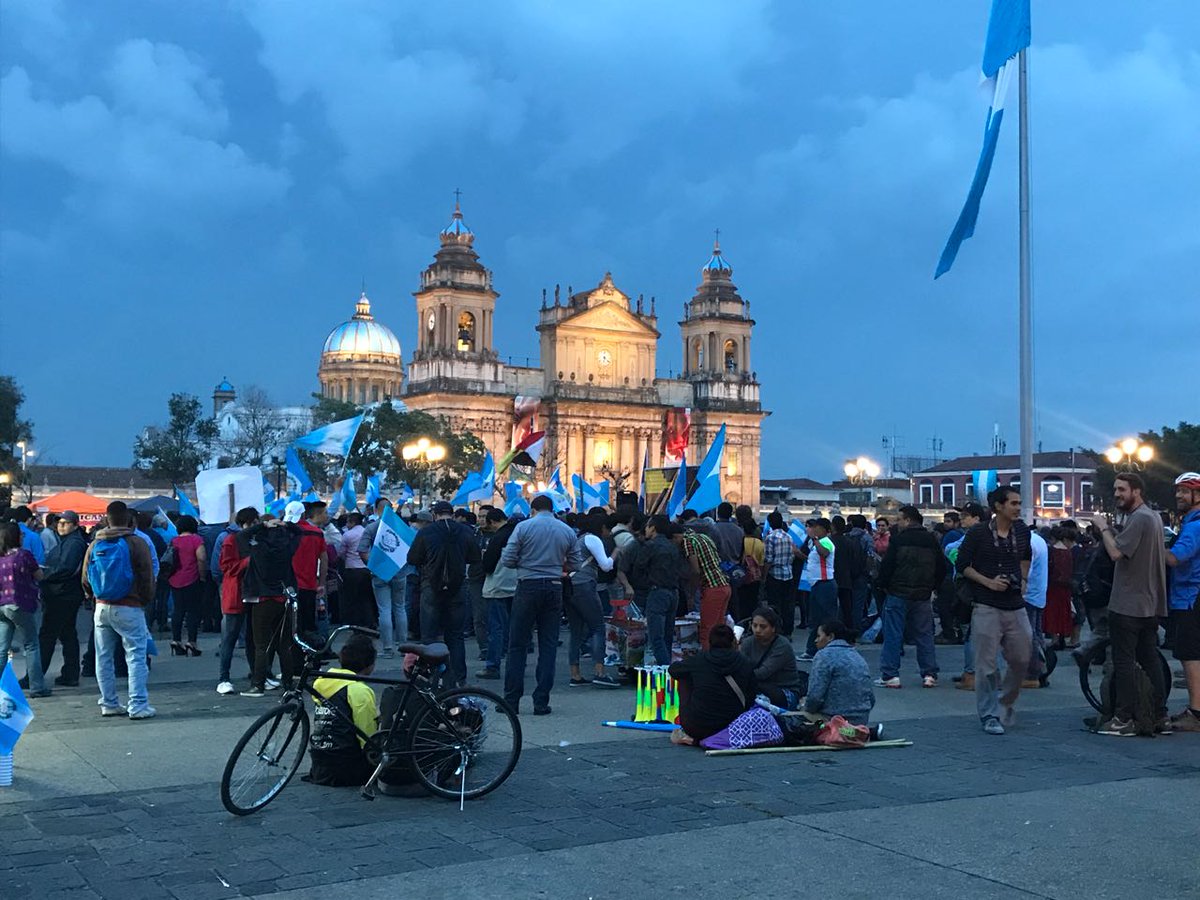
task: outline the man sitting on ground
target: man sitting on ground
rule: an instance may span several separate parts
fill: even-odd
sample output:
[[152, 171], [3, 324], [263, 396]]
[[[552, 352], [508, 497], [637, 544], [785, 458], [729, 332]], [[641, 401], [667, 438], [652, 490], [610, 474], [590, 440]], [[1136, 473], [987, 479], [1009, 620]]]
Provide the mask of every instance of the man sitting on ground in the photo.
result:
[[364, 753], [365, 740], [376, 732], [379, 712], [374, 691], [365, 683], [330, 676], [353, 674], [368, 677], [375, 669], [376, 651], [370, 637], [354, 633], [339, 652], [340, 667], [329, 669], [327, 675], [316, 680], [312, 687], [325, 699], [315, 705], [313, 731], [310, 743], [312, 767], [305, 779], [315, 784], [330, 786], [364, 785], [374, 770]]

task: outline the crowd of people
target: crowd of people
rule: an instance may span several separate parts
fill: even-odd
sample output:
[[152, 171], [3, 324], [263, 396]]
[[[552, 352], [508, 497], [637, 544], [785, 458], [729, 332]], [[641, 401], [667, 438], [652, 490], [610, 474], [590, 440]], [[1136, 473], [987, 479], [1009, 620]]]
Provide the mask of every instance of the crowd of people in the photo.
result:
[[[548, 715], [564, 623], [571, 687], [617, 688], [623, 673], [605, 664], [605, 627], [615, 605], [632, 603], [645, 619], [648, 662], [671, 666], [677, 616], [698, 618], [699, 657], [675, 666], [681, 680], [709, 679], [700, 703], [740, 686], [743, 703], [762, 695], [774, 707], [867, 722], [876, 689], [900, 689], [906, 644], [912, 647], [922, 688], [939, 686], [938, 648], [962, 645], [958, 688], [974, 691], [982, 729], [996, 735], [1013, 723], [1019, 692], [1046, 684], [1045, 648], [1075, 649], [1086, 622], [1091, 640], [1110, 638], [1116, 704], [1095, 730], [1119, 736], [1143, 732], [1135, 718], [1141, 672], [1149, 685], [1156, 731], [1200, 731], [1200, 476], [1187, 472], [1176, 485], [1182, 529], [1170, 548], [1136, 473], [1117, 476], [1118, 528], [1099, 516], [1084, 528], [1069, 520], [1037, 530], [1022, 521], [1019, 491], [1006, 485], [929, 525], [916, 507], [902, 506], [894, 520], [853, 515], [787, 523], [778, 510], [759, 523], [750, 508], [722, 503], [711, 515], [645, 516], [633, 507], [556, 514], [550, 496], [535, 496], [528, 518], [485, 504], [472, 512], [439, 500], [427, 510], [401, 511], [416, 533], [403, 568], [385, 581], [367, 567], [387, 500], [331, 518], [325, 503], [290, 501], [279, 518], [246, 507], [229, 524], [203, 525], [190, 515], [146, 515], [113, 501], [104, 523], [86, 534], [74, 512], [48, 517], [42, 528], [28, 507], [17, 507], [0, 528], [0, 658], [20, 634], [29, 697], [50, 696], [45, 677], [60, 647], [62, 664], [55, 685], [71, 686], [95, 676], [102, 715], [154, 716], [147, 689], [152, 633], [169, 634], [172, 655], [200, 657], [199, 632], [220, 632], [215, 684], [218, 694], [257, 697], [292, 683], [301, 660], [292, 640], [284, 599], [294, 589], [299, 632], [318, 635], [341, 623], [378, 628], [378, 657], [392, 659], [411, 640], [446, 642], [450, 685], [469, 681], [467, 642], [473, 636], [481, 665], [474, 678], [501, 681], [505, 699], [518, 711], [527, 687], [528, 656], [536, 648], [531, 713]], [[1189, 697], [1182, 712], [1168, 717], [1157, 653], [1160, 621], [1166, 621], [1168, 642], [1184, 665]], [[688, 716], [703, 732], [739, 705], [720, 695], [719, 715], [690, 703]], [[94, 605], [94, 627], [82, 654], [75, 621], [83, 604]], [[878, 672], [873, 681], [855, 642], [882, 642]], [[239, 686], [231, 671], [239, 648], [249, 673]], [[127, 703], [117, 701], [116, 678], [128, 678]], [[797, 627], [808, 631], [803, 649], [791, 643]]]

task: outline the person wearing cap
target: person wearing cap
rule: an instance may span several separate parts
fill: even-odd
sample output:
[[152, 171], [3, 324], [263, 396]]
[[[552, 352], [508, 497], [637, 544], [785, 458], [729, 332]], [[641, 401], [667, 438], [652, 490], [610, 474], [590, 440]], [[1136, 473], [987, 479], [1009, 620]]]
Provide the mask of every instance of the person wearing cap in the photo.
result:
[[453, 685], [464, 684], [467, 678], [464, 631], [466, 608], [465, 582], [468, 564], [481, 560], [480, 549], [469, 528], [453, 521], [454, 507], [447, 501], [437, 501], [432, 510], [434, 521], [423, 526], [415, 538], [407, 556], [407, 562], [421, 570], [420, 615], [421, 640], [426, 643], [440, 639], [447, 644], [449, 651], [450, 680]]
[[[324, 583], [326, 560], [324, 532], [306, 519], [307, 507], [303, 502], [294, 499], [285, 506], [283, 517], [285, 523], [298, 526], [298, 543], [292, 557], [292, 565], [295, 576], [297, 596], [297, 627], [301, 637], [310, 638], [317, 632], [317, 602], [320, 586]], [[292, 652], [296, 659], [295, 666], [297, 671], [303, 663], [303, 652], [293, 645]]]
[[553, 687], [559, 634], [563, 607], [563, 574], [578, 568], [582, 560], [574, 530], [553, 516], [553, 499], [541, 493], [530, 502], [533, 516], [517, 525], [501, 553], [500, 564], [517, 569], [517, 582], [509, 624], [508, 656], [504, 684], [505, 698], [516, 711], [523, 693], [528, 649], [535, 624], [538, 632], [538, 660], [536, 670], [536, 685], [532, 695], [535, 716], [550, 714], [549, 696]]
[[1188, 699], [1185, 708], [1169, 720], [1173, 731], [1200, 732], [1200, 473], [1186, 471], [1175, 480], [1175, 493], [1177, 508], [1182, 517], [1178, 535], [1165, 555], [1170, 577], [1169, 605], [1173, 632], [1173, 654], [1182, 664], [1187, 687]]
[[48, 554], [40, 585], [43, 608], [43, 617], [39, 635], [41, 661], [43, 672], [48, 671], [57, 645], [61, 642], [63, 662], [61, 670], [54, 683], [61, 686], [78, 686], [81, 670], [77, 619], [84, 597], [80, 576], [87, 543], [79, 526], [79, 517], [76, 512], [69, 510], [61, 513], [56, 524], [58, 543]]

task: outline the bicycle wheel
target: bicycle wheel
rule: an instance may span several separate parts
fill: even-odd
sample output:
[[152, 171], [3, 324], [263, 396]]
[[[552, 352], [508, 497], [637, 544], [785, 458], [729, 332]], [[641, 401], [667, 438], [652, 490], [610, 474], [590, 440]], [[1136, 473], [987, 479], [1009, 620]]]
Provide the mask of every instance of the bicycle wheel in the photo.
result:
[[502, 698], [488, 691], [475, 688], [462, 688], [445, 692], [437, 696], [438, 707], [424, 705], [416, 712], [408, 733], [409, 758], [414, 776], [430, 792], [441, 797], [473, 799], [483, 796], [501, 785], [514, 770], [522, 749], [522, 733], [517, 715]]
[[305, 756], [309, 739], [310, 725], [308, 715], [300, 700], [285, 703], [261, 715], [246, 731], [235, 746], [226, 764], [221, 781], [221, 800], [226, 809], [236, 815], [248, 815], [263, 808], [277, 796], [293, 777]]

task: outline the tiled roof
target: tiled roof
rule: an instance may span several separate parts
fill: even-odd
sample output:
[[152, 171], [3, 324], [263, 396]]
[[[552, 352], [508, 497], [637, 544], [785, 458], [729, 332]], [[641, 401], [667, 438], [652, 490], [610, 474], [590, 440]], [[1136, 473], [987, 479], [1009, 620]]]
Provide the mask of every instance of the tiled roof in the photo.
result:
[[149, 478], [145, 472], [131, 468], [107, 467], [39, 465], [30, 469], [29, 476], [35, 490], [45, 483], [59, 490], [71, 488], [84, 489], [88, 487], [118, 489], [132, 486], [139, 490], [160, 490], [164, 493], [171, 493], [171, 481]]

